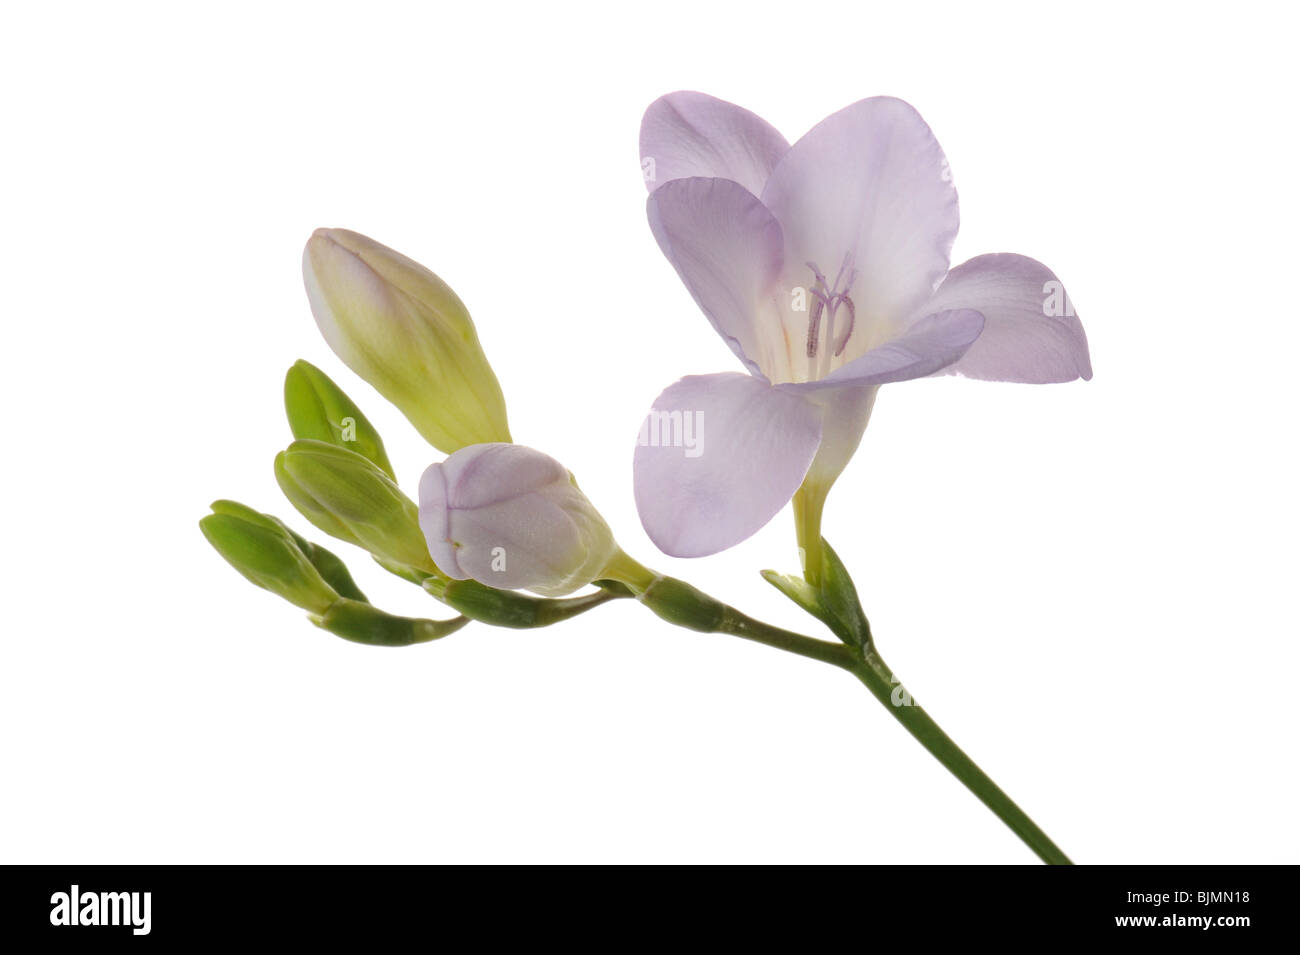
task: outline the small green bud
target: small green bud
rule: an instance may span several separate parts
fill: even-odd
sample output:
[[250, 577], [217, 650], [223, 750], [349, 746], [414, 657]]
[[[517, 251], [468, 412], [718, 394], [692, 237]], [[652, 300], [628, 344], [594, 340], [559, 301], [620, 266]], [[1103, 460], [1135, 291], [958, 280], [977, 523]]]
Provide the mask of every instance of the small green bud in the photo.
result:
[[251, 582], [312, 613], [324, 613], [340, 596], [320, 573], [284, 526], [268, 515], [261, 514], [235, 502], [219, 501], [213, 504], [214, 513], [200, 519], [200, 528], [209, 542], [225, 560]]
[[404, 646], [432, 641], [456, 631], [469, 622], [464, 616], [445, 621], [402, 617], [386, 613], [366, 603], [341, 598], [323, 613], [311, 618], [313, 623], [325, 630], [350, 641], [363, 644], [381, 646]]
[[297, 440], [276, 458], [275, 471], [282, 490], [298, 510], [317, 527], [335, 537], [358, 545], [384, 560], [437, 574], [418, 523], [418, 509], [393, 481], [371, 461], [352, 451], [316, 440]]
[[287, 417], [294, 437], [298, 439], [313, 439], [352, 450], [371, 461], [395, 481], [395, 473], [386, 454], [382, 440], [376, 430], [349, 397], [324, 373], [306, 361], [299, 360], [287, 372], [284, 385], [284, 400]]
[[326, 581], [339, 595], [364, 602], [369, 599], [358, 588], [342, 560], [320, 545], [309, 541], [299, 535], [273, 515], [258, 512], [237, 502], [219, 499], [210, 506], [216, 514], [225, 514], [261, 523], [270, 528], [278, 528], [288, 535]]

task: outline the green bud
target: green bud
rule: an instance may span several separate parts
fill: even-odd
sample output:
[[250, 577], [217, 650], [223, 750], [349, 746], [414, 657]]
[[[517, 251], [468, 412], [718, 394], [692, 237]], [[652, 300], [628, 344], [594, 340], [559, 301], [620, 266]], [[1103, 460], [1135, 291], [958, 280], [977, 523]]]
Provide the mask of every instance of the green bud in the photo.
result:
[[291, 504], [309, 521], [315, 526], [331, 536], [364, 549], [361, 543], [347, 526], [322, 506], [297, 480], [286, 468], [286, 453], [282, 452], [276, 456], [274, 463], [274, 471], [277, 483]]
[[284, 401], [289, 424], [295, 438], [317, 440], [352, 450], [371, 461], [389, 477], [395, 479], [395, 473], [387, 456], [380, 435], [350, 398], [324, 373], [306, 361], [299, 360], [287, 372], [284, 385]]
[[251, 582], [312, 613], [319, 614], [326, 611], [339, 599], [339, 595], [316, 568], [288, 530], [275, 519], [234, 502], [218, 501], [213, 504], [213, 513], [200, 520], [200, 528], [209, 542], [225, 560]]
[[215, 513], [230, 515], [251, 521], [263, 523], [267, 527], [280, 529], [288, 535], [331, 587], [341, 596], [365, 602], [369, 599], [358, 588], [342, 560], [320, 545], [309, 541], [299, 535], [273, 515], [258, 512], [237, 502], [219, 499], [210, 506]]
[[320, 615], [311, 617], [313, 623], [325, 630], [350, 641], [363, 644], [381, 646], [404, 646], [432, 641], [456, 631], [469, 622], [464, 616], [445, 621], [402, 617], [386, 613], [366, 603], [341, 598]]
[[393, 481], [371, 461], [352, 451], [316, 440], [299, 440], [275, 458], [276, 478], [287, 497], [306, 518], [326, 533], [359, 546], [384, 560], [431, 573], [437, 573], [418, 523], [418, 509]]

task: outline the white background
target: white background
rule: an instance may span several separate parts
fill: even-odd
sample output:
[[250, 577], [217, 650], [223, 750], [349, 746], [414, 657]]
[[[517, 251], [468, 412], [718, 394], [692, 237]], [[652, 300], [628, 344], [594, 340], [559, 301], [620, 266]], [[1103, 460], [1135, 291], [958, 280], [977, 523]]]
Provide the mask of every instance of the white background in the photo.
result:
[[[507, 394], [515, 438], [561, 458], [576, 474], [631, 553], [776, 623], [811, 628], [755, 571], [797, 567], [788, 512], [735, 551], [694, 563], [659, 557], [639, 528], [629, 470], [637, 423], [659, 390], [683, 374], [736, 369], [658, 250], [645, 223], [636, 134], [646, 104], [678, 87], [703, 90], [757, 110], [793, 139], [825, 115], [868, 94], [898, 94], [920, 109], [947, 150], [963, 205], [954, 263], [986, 251], [1022, 251], [1062, 276], [1091, 339], [1095, 380], [1048, 388], [933, 379], [885, 387], [861, 450], [831, 497], [826, 531], [857, 577], [883, 653], [935, 717], [1078, 862], [1298, 862], [1296, 544], [1296, 149], [1294, 27], [1267, 5], [1211, 15], [1188, 5], [707, 4], [688, 4], [9, 6], [1, 24], [4, 616], [0, 664], [0, 862], [461, 861], [667, 861], [1032, 862], [1032, 855], [842, 672], [731, 638], [673, 630], [629, 602], [546, 632], [468, 631], [407, 651], [360, 648], [313, 629], [300, 611], [245, 583], [206, 546], [195, 524], [212, 498], [231, 497], [305, 524], [277, 494], [270, 460], [290, 438], [279, 407], [283, 371], [302, 356], [334, 375], [380, 427], [408, 492], [436, 453], [325, 348], [300, 287], [300, 247], [315, 226], [356, 228], [430, 265], [467, 301]], [[339, 544], [373, 598], [395, 612], [438, 615], [435, 603]]]

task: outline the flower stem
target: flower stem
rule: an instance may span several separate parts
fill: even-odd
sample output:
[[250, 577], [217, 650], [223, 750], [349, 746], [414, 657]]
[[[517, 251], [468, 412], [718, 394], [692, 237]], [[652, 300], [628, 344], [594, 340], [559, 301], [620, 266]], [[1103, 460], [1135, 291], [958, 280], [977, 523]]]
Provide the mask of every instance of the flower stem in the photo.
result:
[[903, 727], [1045, 862], [1052, 864], [1072, 864], [1046, 834], [984, 773], [909, 695], [877, 652], [870, 637], [862, 646], [820, 640], [757, 621], [676, 578], [653, 575], [653, 580], [636, 594], [639, 601], [669, 623], [697, 631], [727, 633], [836, 666], [855, 675]]
[[846, 668], [854, 674], [910, 734], [1000, 819], [1044, 862], [1051, 865], [1071, 865], [1071, 861], [1062, 851], [1025, 813], [935, 722], [911, 697], [871, 644]]

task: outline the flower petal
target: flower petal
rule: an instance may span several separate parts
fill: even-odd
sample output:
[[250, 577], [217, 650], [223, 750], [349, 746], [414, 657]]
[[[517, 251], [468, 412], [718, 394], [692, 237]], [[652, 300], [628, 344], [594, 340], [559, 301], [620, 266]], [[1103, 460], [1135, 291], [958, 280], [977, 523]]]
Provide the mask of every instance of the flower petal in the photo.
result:
[[634, 493], [645, 532], [664, 553], [679, 557], [696, 557], [716, 553], [747, 539], [776, 515], [797, 490], [817, 450], [821, 436], [820, 410], [809, 401], [739, 373], [685, 377], [660, 394], [645, 422], [634, 458]]
[[851, 290], [859, 321], [876, 323], [906, 320], [931, 293], [947, 271], [950, 251], [959, 223], [957, 196], [945, 156], [927, 124], [909, 104], [890, 96], [864, 99], [824, 119], [791, 147], [771, 174], [760, 196], [782, 227], [786, 243], [787, 285], [810, 284], [813, 275], [804, 263], [811, 262], [831, 280], [845, 264], [857, 271]]
[[984, 318], [979, 312], [969, 309], [955, 309], [928, 315], [911, 325], [905, 333], [844, 365], [823, 379], [797, 383], [786, 383], [775, 386], [781, 390], [796, 393], [808, 393], [827, 388], [875, 385], [913, 379], [930, 375], [956, 362], [978, 338], [984, 325]]
[[652, 231], [664, 253], [714, 327], [751, 372], [758, 373], [778, 345], [780, 322], [759, 323], [760, 312], [781, 270], [782, 242], [780, 226], [753, 194], [735, 182], [725, 179], [696, 177], [675, 180], [660, 187], [647, 199], [647, 213]]
[[650, 191], [673, 179], [695, 177], [726, 178], [737, 182], [757, 196], [761, 192], [768, 176], [789, 146], [781, 134], [758, 116], [738, 106], [702, 93], [681, 90], [661, 97], [647, 109], [641, 124], [640, 145], [643, 176]]
[[976, 379], [1033, 383], [1053, 383], [1093, 377], [1085, 333], [1056, 274], [1041, 263], [1021, 255], [1002, 253], [977, 256], [952, 270], [924, 309], [928, 312], [957, 308], [976, 309], [986, 317], [983, 332], [961, 359], [944, 371]]

